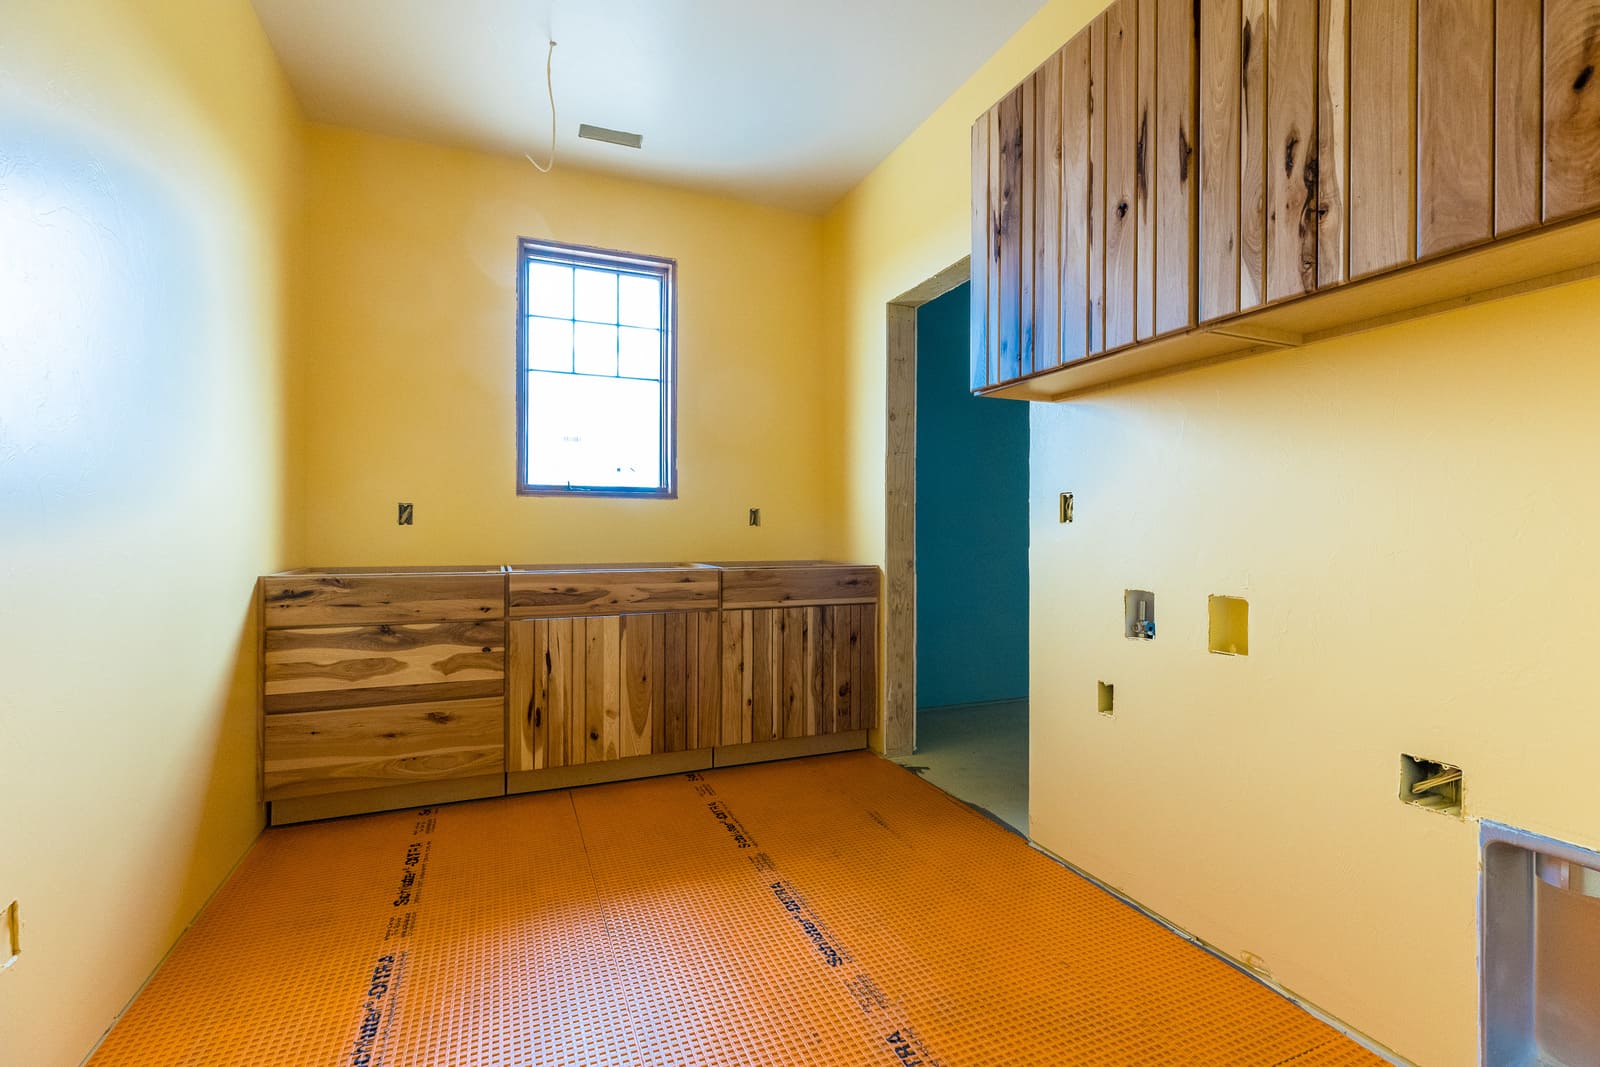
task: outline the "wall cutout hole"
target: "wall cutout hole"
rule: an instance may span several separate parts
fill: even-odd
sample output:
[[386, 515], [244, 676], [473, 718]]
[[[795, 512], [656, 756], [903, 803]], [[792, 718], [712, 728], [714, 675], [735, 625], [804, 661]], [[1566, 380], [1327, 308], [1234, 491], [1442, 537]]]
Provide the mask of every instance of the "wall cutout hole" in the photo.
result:
[[1208, 647], [1210, 652], [1225, 655], [1247, 656], [1249, 652], [1249, 601], [1238, 597], [1213, 595], [1208, 598]]
[[0, 970], [10, 967], [20, 956], [20, 921], [18, 901], [12, 901], [0, 915]]
[[1111, 716], [1114, 712], [1114, 685], [1101, 681], [1098, 683], [1098, 710], [1100, 714]]
[[1149, 591], [1129, 589], [1124, 593], [1125, 613], [1125, 636], [1130, 639], [1149, 640], [1154, 639], [1156, 631], [1154, 593]]
[[410, 526], [414, 524], [414, 503], [402, 502], [397, 504], [397, 524], [403, 526]]
[[1059, 523], [1064, 524], [1069, 524], [1073, 522], [1073, 493], [1064, 492], [1060, 494], [1059, 509]]
[[749, 508], [748, 517], [748, 525], [752, 527], [757, 527], [761, 525], [761, 513], [758, 507]]
[[1451, 815], [1460, 815], [1462, 810], [1463, 782], [1461, 768], [1438, 761], [1402, 754], [1399, 797], [1406, 803]]

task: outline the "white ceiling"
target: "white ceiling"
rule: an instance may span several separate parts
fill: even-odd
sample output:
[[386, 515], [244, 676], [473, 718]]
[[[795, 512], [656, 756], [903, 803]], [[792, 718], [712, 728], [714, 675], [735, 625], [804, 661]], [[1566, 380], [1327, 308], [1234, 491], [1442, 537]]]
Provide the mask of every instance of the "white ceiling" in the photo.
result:
[[[557, 165], [625, 174], [812, 212], [823, 211], [873, 168], [1044, 4], [1042, 0], [509, 0], [252, 0], [308, 116], [317, 121], [544, 161], [549, 149], [550, 124], [544, 77], [547, 40], [555, 38], [554, 74], [558, 124]], [[642, 133], [642, 151], [577, 140], [579, 122]]]

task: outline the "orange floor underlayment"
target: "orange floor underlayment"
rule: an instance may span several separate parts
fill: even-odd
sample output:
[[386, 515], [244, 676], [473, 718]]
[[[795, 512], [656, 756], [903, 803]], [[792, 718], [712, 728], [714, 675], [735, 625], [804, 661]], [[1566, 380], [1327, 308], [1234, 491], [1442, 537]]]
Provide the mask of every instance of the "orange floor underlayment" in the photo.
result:
[[268, 831], [90, 1060], [95, 1064], [412, 1065], [577, 1064], [764, 1065], [1364, 1065], [1384, 1062], [1239, 971], [1166, 930], [903, 769], [864, 752], [324, 822]]

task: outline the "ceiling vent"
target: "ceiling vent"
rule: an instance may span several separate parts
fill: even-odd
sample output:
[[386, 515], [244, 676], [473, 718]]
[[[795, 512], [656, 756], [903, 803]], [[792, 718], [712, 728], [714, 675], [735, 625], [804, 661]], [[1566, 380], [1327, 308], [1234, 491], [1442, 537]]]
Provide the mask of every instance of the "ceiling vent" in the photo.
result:
[[615, 130], [584, 123], [579, 125], [579, 138], [603, 142], [634, 149], [642, 149], [642, 134]]

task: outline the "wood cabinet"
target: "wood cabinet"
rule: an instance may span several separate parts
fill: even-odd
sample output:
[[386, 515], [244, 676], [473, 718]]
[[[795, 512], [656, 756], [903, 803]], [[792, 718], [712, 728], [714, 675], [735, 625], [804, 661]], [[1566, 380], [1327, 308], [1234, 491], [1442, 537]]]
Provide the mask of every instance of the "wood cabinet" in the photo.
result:
[[877, 720], [877, 567], [802, 562], [294, 572], [262, 578], [263, 791], [274, 823], [700, 769], [712, 766], [863, 747]]
[[350, 573], [299, 572], [261, 579], [263, 797], [272, 804], [274, 823], [391, 806], [398, 801], [423, 803], [500, 794], [504, 787], [503, 694], [505, 663], [504, 577], [497, 571]]
[[1191, 327], [1196, 320], [1197, 106], [1195, 71], [1198, 27], [1193, 3], [1180, 0], [1119, 0], [976, 122], [973, 129], [973, 388], [979, 390]]
[[1117, 0], [975, 124], [973, 140], [973, 310], [973, 388], [988, 395], [1053, 399], [1183, 365], [1317, 340], [1461, 302], [1558, 282], [1600, 265], [1600, 0]]
[[877, 724], [877, 607], [879, 583], [876, 567], [729, 566], [724, 570], [721, 620], [722, 744], [731, 745], [826, 737], [867, 730]]

